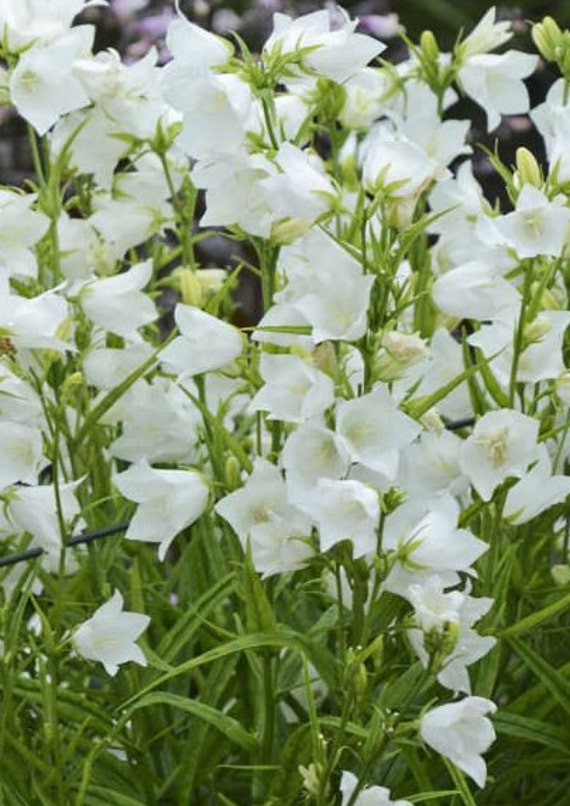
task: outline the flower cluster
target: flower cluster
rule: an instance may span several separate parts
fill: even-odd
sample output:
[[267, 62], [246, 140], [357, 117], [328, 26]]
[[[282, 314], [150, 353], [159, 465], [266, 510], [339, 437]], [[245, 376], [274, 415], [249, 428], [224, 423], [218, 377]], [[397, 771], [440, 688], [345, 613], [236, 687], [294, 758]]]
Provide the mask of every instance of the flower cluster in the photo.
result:
[[[378, 65], [384, 46], [341, 9], [323, 9], [295, 19], [278, 11], [271, 34], [257, 56], [173, 13], [166, 36], [167, 65], [153, 48], [128, 65], [113, 50], [93, 53], [95, 28], [73, 19], [97, 1], [0, 3], [3, 95], [28, 125], [36, 172], [33, 189], [0, 189], [0, 522], [7, 552], [29, 547], [43, 550], [34, 568], [11, 571], [0, 580], [6, 603], [19, 615], [2, 636], [17, 708], [9, 718], [29, 738], [25, 719], [46, 721], [45, 745], [26, 750], [41, 770], [53, 763], [41, 802], [114, 802], [108, 787], [132, 781], [140, 802], [201, 802], [206, 793], [225, 802], [390, 804], [390, 790], [413, 799], [431, 778], [418, 773], [434, 749], [443, 759], [432, 788], [470, 793], [464, 774], [484, 788], [496, 701], [509, 706], [500, 675], [525, 682], [512, 657], [548, 682], [545, 662], [516, 636], [564, 610], [555, 584], [567, 562], [568, 538], [560, 540], [568, 495], [568, 270], [570, 211], [566, 142], [570, 78], [563, 76], [530, 116], [545, 140], [548, 170], [522, 148], [512, 169], [489, 157], [504, 181], [509, 207], [489, 204], [472, 172], [469, 122], [452, 117], [459, 94], [469, 96], [485, 110], [490, 131], [506, 116], [531, 111], [525, 80], [537, 67], [538, 57], [515, 51], [495, 53], [513, 34], [492, 8], [451, 53], [443, 53], [429, 31], [399, 66]], [[263, 313], [251, 328], [238, 328], [236, 285], [247, 272], [258, 278]], [[231, 266], [199, 265], [199, 241], [217, 236], [247, 247]], [[71, 532], [128, 520], [125, 536], [81, 550], [65, 546]], [[525, 573], [548, 600], [537, 617], [522, 591]], [[502, 726], [526, 737], [521, 701]], [[87, 710], [63, 687], [63, 681], [87, 691]], [[183, 738], [150, 756], [169, 733]], [[114, 712], [110, 716], [97, 699], [102, 689]], [[25, 799], [40, 797], [16, 777]], [[94, 746], [86, 762], [76, 760], [85, 745]], [[115, 689], [93, 661], [124, 686]], [[554, 743], [556, 724], [543, 735]]]

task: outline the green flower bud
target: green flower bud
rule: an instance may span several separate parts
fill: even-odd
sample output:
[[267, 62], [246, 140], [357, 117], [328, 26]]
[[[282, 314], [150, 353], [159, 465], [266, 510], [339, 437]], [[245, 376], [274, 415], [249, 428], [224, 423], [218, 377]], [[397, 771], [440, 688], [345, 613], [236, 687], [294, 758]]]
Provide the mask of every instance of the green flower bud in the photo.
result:
[[556, 22], [551, 17], [547, 16], [541, 22], [534, 25], [531, 32], [533, 40], [538, 50], [545, 60], [557, 62], [561, 54], [562, 38], [562, 32]]
[[424, 30], [420, 37], [420, 46], [427, 59], [436, 63], [440, 54], [440, 50], [435, 37], [431, 30]]
[[516, 152], [516, 164], [518, 177], [521, 185], [530, 184], [539, 187], [543, 185], [543, 179], [541, 169], [533, 154], [525, 147], [519, 147]]

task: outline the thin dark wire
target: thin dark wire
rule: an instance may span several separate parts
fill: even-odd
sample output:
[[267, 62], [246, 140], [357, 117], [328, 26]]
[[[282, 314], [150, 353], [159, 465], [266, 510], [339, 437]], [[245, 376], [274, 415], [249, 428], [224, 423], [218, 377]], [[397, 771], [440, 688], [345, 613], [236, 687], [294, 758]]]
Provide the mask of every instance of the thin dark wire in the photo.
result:
[[[73, 536], [65, 543], [65, 547], [67, 548], [83, 544], [88, 544], [102, 538], [125, 531], [128, 528], [129, 522], [124, 522], [113, 526], [107, 527], [88, 533], [83, 533]], [[40, 547], [35, 547], [21, 552], [0, 558], [0, 567], [4, 567], [12, 565], [41, 556], [45, 551]]]
[[472, 426], [475, 424], [475, 418], [470, 417], [456, 420], [449, 423], [445, 425], [445, 430], [453, 431]]

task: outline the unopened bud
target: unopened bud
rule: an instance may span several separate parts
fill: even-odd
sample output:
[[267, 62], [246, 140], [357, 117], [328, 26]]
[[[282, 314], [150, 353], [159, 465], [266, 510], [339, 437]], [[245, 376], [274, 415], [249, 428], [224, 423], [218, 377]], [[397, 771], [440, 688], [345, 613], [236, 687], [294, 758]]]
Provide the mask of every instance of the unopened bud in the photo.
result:
[[241, 477], [240, 475], [241, 467], [235, 456], [231, 456], [227, 458], [225, 465], [225, 474], [226, 484], [229, 489], [234, 490], [241, 486]]
[[202, 286], [197, 276], [197, 272], [187, 267], [181, 267], [174, 272], [183, 303], [189, 305], [200, 308], [203, 303], [203, 299]]
[[559, 61], [560, 52], [561, 48], [562, 32], [556, 22], [550, 16], [546, 16], [540, 23], [536, 23], [532, 28], [532, 37], [535, 44], [540, 53], [546, 61]]
[[300, 237], [306, 233], [310, 226], [308, 222], [299, 218], [290, 217], [280, 220], [272, 225], [270, 238], [273, 243], [281, 245], [287, 245], [291, 244]]
[[551, 567], [551, 575], [555, 583], [559, 587], [563, 587], [570, 584], [570, 566], [567, 564], [558, 564]]
[[539, 188], [543, 183], [542, 173], [539, 165], [535, 157], [526, 147], [522, 146], [517, 149], [516, 154], [516, 165], [519, 182], [521, 187], [527, 184], [533, 185]]
[[525, 325], [523, 332], [523, 338], [526, 345], [540, 342], [545, 335], [551, 330], [552, 326], [550, 320], [545, 316], [539, 314], [533, 321]]
[[431, 30], [424, 30], [420, 37], [420, 45], [421, 49], [427, 58], [431, 61], [437, 62], [440, 54], [440, 50], [435, 37]]

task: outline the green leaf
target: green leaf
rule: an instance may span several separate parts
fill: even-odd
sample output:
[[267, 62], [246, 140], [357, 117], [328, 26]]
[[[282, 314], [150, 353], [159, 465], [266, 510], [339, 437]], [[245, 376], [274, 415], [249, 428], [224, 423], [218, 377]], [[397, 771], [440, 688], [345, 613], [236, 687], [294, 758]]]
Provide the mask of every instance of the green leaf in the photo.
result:
[[222, 733], [233, 743], [238, 745], [248, 752], [256, 752], [259, 743], [256, 738], [242, 727], [238, 721], [228, 715], [205, 703], [168, 692], [156, 692], [145, 696], [134, 706], [133, 710], [138, 710], [147, 707], [158, 705], [165, 705], [182, 710], [210, 724]]
[[88, 806], [93, 803], [93, 806], [145, 806], [145, 802], [139, 800], [106, 787], [96, 786], [91, 786], [85, 802]]
[[443, 759], [450, 775], [465, 806], [476, 806], [476, 803], [467, 783], [464, 773], [451, 762], [447, 758], [443, 757]]
[[503, 710], [499, 711], [493, 718], [493, 724], [499, 734], [517, 738], [527, 741], [540, 744], [570, 756], [570, 737], [569, 732], [537, 719], [526, 717]]
[[561, 613], [570, 608], [570, 592], [566, 595], [542, 609], [522, 619], [506, 628], [499, 633], [499, 637], [506, 638], [517, 636], [530, 631], [543, 622]]
[[169, 663], [173, 660], [181, 649], [188, 646], [192, 638], [202, 625], [207, 615], [232, 593], [235, 580], [235, 573], [231, 573], [221, 579], [201, 596], [188, 611], [181, 616], [170, 630], [162, 639], [157, 650], [157, 655], [163, 660]]
[[532, 672], [536, 675], [553, 697], [561, 706], [566, 712], [570, 714], [570, 681], [533, 650], [517, 638], [510, 636], [507, 640], [519, 657]]

